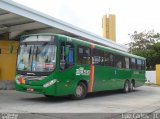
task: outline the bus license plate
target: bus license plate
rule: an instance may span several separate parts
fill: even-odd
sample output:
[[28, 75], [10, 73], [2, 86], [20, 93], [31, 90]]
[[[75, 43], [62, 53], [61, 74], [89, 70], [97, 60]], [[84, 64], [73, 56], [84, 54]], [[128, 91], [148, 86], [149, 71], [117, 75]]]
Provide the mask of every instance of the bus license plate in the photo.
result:
[[27, 88], [27, 91], [32, 92], [35, 90], [31, 88]]

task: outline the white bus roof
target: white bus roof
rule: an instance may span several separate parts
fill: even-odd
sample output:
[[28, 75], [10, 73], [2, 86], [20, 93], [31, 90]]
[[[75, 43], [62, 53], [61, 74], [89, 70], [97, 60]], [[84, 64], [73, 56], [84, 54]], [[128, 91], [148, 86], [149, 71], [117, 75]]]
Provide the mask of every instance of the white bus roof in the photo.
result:
[[93, 33], [87, 31], [70, 24], [63, 21], [50, 16], [32, 9], [23, 5], [17, 3], [11, 0], [0, 0], [0, 35], [5, 33], [9, 33], [10, 39], [12, 39], [24, 32], [31, 33], [41, 33], [46, 32], [66, 35], [84, 40], [110, 47], [116, 49], [127, 52], [128, 50], [126, 46], [116, 43], [115, 42], [108, 39], [106, 39]]

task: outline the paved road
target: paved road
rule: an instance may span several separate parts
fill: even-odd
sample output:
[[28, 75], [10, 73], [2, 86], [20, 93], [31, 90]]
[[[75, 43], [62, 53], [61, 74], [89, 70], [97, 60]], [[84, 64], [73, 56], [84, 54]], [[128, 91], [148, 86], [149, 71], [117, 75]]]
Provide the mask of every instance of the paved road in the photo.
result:
[[[34, 119], [35, 117], [39, 118], [40, 117], [50, 119], [53, 115], [52, 113], [116, 113], [153, 113], [151, 112], [157, 113], [155, 112], [160, 113], [160, 87], [142, 86], [143, 87], [136, 88], [134, 92], [130, 93], [124, 94], [119, 91], [109, 91], [97, 93], [92, 94], [88, 95], [86, 99], [77, 101], [68, 99], [67, 97], [49, 98], [44, 97], [43, 95], [35, 94], [24, 93], [11, 90], [0, 90], [0, 112], [3, 113], [32, 113], [32, 114], [29, 115]], [[67, 116], [63, 114], [62, 115], [58, 114], [55, 118], [56, 119], [60, 119], [64, 116], [66, 119], [70, 119], [71, 115], [67, 115]], [[33, 117], [33, 113], [43, 113], [43, 114], [34, 114], [34, 116]], [[77, 118], [77, 114], [73, 114], [72, 117], [76, 116]], [[94, 117], [99, 117], [98, 115], [94, 115]], [[49, 113], [51, 114], [44, 114], [45, 113]]]

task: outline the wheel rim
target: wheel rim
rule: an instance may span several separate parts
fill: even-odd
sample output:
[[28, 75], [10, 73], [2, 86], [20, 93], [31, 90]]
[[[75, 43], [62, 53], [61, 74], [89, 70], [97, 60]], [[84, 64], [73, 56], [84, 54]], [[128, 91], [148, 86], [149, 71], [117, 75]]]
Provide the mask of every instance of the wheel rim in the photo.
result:
[[125, 89], [126, 92], [130, 91], [129, 90], [128, 82], [126, 82]]
[[130, 88], [131, 92], [133, 89], [133, 83], [131, 81]]
[[83, 87], [80, 85], [78, 85], [76, 89], [75, 96], [77, 97], [81, 97], [83, 94]]

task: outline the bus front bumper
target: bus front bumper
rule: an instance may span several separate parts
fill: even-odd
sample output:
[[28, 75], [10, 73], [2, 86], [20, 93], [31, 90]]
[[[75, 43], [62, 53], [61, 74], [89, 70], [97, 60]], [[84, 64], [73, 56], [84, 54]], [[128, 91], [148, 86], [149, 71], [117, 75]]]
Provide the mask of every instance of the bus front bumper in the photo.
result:
[[16, 84], [16, 90], [19, 91], [29, 93], [41, 94], [45, 95], [58, 96], [56, 92], [56, 85], [51, 86], [44, 88], [46, 87], [40, 86], [36, 86], [21, 84]]

